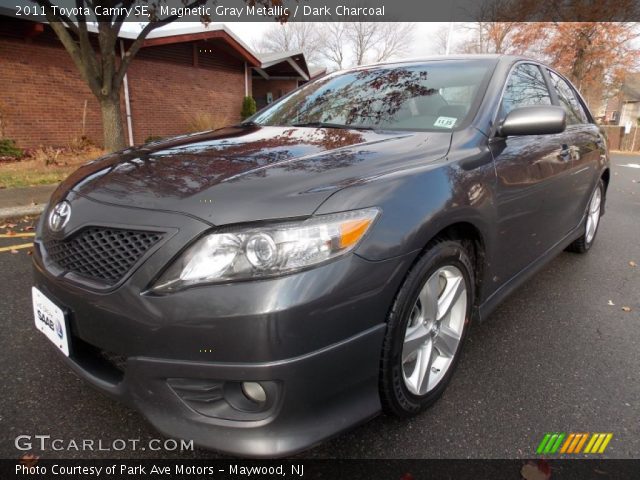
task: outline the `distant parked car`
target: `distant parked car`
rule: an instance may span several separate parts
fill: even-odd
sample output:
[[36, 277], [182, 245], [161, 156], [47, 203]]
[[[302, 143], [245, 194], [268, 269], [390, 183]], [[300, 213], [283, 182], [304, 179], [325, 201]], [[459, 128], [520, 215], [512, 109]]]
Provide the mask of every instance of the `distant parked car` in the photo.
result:
[[435, 401], [450, 382], [470, 321], [485, 318], [509, 293], [562, 250], [586, 253], [594, 243], [610, 177], [609, 161], [604, 139], [576, 88], [551, 68], [529, 59], [506, 56], [468, 56], [376, 65], [335, 73], [305, 85], [237, 126], [170, 139], [107, 156], [83, 166], [57, 188], [37, 230], [33, 297], [36, 324], [60, 350], [70, 367], [96, 388], [140, 410], [160, 432], [224, 452], [257, 457], [282, 456], [304, 449], [383, 411], [400, 416], [412, 416]]

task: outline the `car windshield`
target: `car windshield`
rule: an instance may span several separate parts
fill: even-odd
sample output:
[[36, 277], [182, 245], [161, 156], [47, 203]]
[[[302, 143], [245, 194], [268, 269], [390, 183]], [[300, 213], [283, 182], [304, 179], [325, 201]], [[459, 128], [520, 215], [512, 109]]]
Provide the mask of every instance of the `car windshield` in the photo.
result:
[[474, 112], [490, 72], [490, 62], [475, 60], [449, 60], [415, 64], [400, 64], [377, 66], [332, 74], [312, 82], [259, 113], [250, 119], [250, 123], [271, 126], [294, 126], [391, 129], [396, 130], [450, 130], [463, 125]]

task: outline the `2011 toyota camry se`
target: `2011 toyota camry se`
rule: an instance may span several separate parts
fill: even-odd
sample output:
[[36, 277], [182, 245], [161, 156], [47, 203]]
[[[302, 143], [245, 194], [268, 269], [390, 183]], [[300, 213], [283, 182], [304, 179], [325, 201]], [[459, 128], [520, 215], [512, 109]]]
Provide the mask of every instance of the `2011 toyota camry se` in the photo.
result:
[[33, 303], [36, 325], [52, 341], [70, 367], [93, 386], [141, 411], [160, 432], [220, 451], [254, 457], [283, 456], [306, 448], [383, 411], [400, 416], [414, 415], [435, 401], [450, 381], [471, 321], [483, 319], [514, 289], [565, 248], [583, 254], [592, 246], [604, 208], [610, 172], [605, 140], [580, 94], [562, 75], [536, 61], [510, 56], [467, 56], [375, 65], [339, 72], [308, 83], [237, 126], [160, 141], [109, 155], [84, 165], [59, 186], [42, 216], [35, 239]]

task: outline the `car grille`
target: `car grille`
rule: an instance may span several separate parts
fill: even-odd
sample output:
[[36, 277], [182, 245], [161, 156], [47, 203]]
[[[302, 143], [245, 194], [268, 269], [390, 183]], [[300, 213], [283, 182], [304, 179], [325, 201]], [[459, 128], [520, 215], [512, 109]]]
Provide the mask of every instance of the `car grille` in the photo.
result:
[[101, 350], [100, 353], [103, 359], [105, 360], [112, 366], [120, 372], [124, 372], [126, 367], [127, 360], [126, 356], [103, 350]]
[[150, 232], [98, 227], [89, 227], [67, 239], [59, 240], [52, 238], [45, 238], [43, 244], [49, 258], [62, 269], [90, 279], [109, 284], [115, 284], [124, 276], [145, 253], [162, 238], [162, 234], [158, 232]]

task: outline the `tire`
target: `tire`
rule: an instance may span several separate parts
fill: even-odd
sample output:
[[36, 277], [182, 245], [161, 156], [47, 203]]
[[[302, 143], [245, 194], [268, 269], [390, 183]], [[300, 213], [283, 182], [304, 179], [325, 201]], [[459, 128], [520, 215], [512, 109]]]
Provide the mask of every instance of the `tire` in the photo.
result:
[[[388, 316], [381, 361], [380, 382], [380, 392], [383, 409], [386, 413], [401, 417], [412, 416], [431, 405], [442, 395], [452, 376], [460, 356], [461, 348], [468, 329], [474, 298], [474, 272], [469, 253], [460, 241], [443, 239], [432, 242], [410, 270], [398, 293]], [[420, 372], [427, 372], [420, 381]], [[422, 361], [427, 358], [431, 359], [426, 364]], [[428, 301], [436, 297], [438, 302]], [[459, 291], [461, 285], [465, 288]]]
[[[567, 250], [571, 252], [583, 254], [589, 251], [595, 239], [600, 222], [600, 218], [602, 215], [602, 209], [605, 199], [605, 190], [603, 181], [600, 179], [597, 184], [587, 206], [585, 226], [583, 235], [568, 246]], [[597, 212], [594, 211], [594, 203], [597, 203]]]

